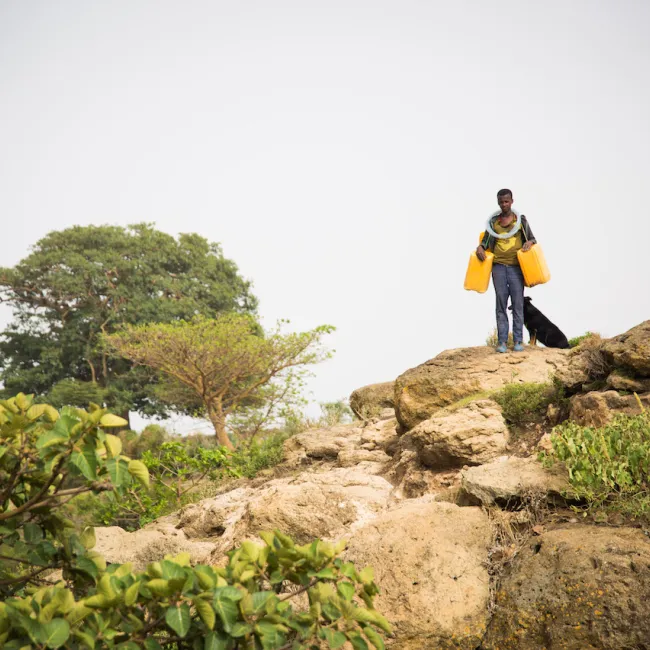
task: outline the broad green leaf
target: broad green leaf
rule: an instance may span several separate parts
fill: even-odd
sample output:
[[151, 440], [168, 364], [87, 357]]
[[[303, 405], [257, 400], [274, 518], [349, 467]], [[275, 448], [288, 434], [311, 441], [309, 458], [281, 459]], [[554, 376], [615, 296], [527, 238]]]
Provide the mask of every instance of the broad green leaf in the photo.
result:
[[219, 594], [217, 589], [217, 595], [215, 595], [213, 602], [214, 609], [221, 619], [225, 631], [230, 633], [233, 626], [237, 620], [239, 614], [237, 604], [232, 600]]
[[210, 630], [214, 629], [216, 618], [214, 610], [211, 605], [207, 601], [197, 597], [193, 602], [202, 621]]
[[43, 625], [44, 637], [44, 642], [47, 647], [54, 649], [62, 647], [66, 642], [70, 635], [70, 627], [68, 622], [63, 619], [54, 619]]
[[93, 526], [86, 526], [80, 536], [80, 540], [82, 545], [88, 550], [92, 549], [96, 543], [95, 530]]
[[89, 557], [81, 556], [76, 559], [74, 566], [77, 569], [81, 571], [96, 579], [99, 575], [98, 567], [96, 565]]
[[266, 621], [260, 621], [255, 627], [255, 631], [261, 638], [261, 642], [264, 649], [275, 649], [283, 646], [286, 642], [286, 634], [284, 633], [285, 627]]
[[106, 434], [104, 444], [107, 450], [110, 457], [114, 458], [118, 457], [121, 453], [122, 449], [122, 442], [119, 437], [112, 434]]
[[81, 451], [74, 451], [71, 455], [70, 460], [80, 471], [86, 479], [95, 480], [97, 477], [97, 458], [95, 448], [88, 444], [87, 444], [82, 447]]
[[184, 638], [187, 634], [190, 628], [191, 623], [190, 610], [187, 604], [177, 604], [168, 608], [165, 615], [165, 620], [167, 624], [179, 637]]
[[104, 428], [109, 428], [124, 427], [128, 426], [128, 422], [124, 419], [116, 415], [108, 413], [101, 417], [100, 421], [100, 425]]
[[125, 606], [130, 607], [136, 602], [139, 592], [140, 581], [137, 581], [129, 587], [127, 589], [124, 596]]
[[95, 646], [95, 638], [91, 634], [78, 630], [73, 630], [72, 633], [73, 636], [78, 639], [83, 643], [82, 647], [87, 647], [91, 649], [89, 650], [94, 650]]
[[30, 420], [35, 420], [42, 416], [46, 411], [48, 405], [44, 404], [34, 404], [27, 410], [26, 417]]
[[348, 632], [347, 637], [350, 642], [355, 650], [370, 650], [366, 642], [358, 632]]
[[162, 646], [154, 639], [150, 637], [145, 640], [144, 645], [145, 650], [162, 650]]
[[367, 638], [377, 650], [385, 650], [385, 645], [383, 640], [379, 634], [371, 627], [368, 626], [363, 628], [364, 633]]
[[252, 631], [252, 626], [249, 624], [241, 621], [237, 621], [232, 627], [230, 632], [231, 636], [236, 638], [244, 636]]
[[106, 461], [106, 468], [112, 483], [117, 487], [120, 487], [128, 483], [130, 479], [129, 470], [129, 464], [123, 458], [114, 458]]
[[216, 578], [211, 568], [206, 566], [200, 566], [195, 567], [194, 572], [202, 588], [207, 589], [211, 589], [215, 587], [216, 583]]
[[21, 411], [25, 411], [29, 409], [31, 404], [33, 400], [33, 395], [28, 396], [21, 392], [15, 398], [15, 404]]
[[206, 635], [204, 645], [204, 650], [227, 650], [229, 646], [229, 637], [225, 636], [220, 633], [216, 632], [211, 632]]
[[131, 460], [128, 465], [128, 473], [139, 482], [146, 487], [149, 487], [149, 473], [147, 468], [144, 463], [138, 460]]
[[172, 591], [169, 584], [169, 581], [164, 579], [152, 579], [147, 582], [146, 585], [153, 593], [159, 596], [168, 596]]
[[385, 617], [375, 610], [371, 609], [366, 609], [362, 607], [359, 607], [354, 610], [352, 617], [355, 621], [366, 623], [372, 623], [376, 625], [389, 634], [391, 631], [391, 626]]
[[41, 528], [37, 525], [33, 523], [26, 523], [23, 529], [25, 541], [30, 544], [36, 544], [43, 540], [43, 532]]
[[45, 449], [55, 445], [61, 444], [66, 442], [70, 439], [66, 432], [63, 432], [53, 429], [41, 435], [40, 435], [36, 442], [37, 449]]
[[334, 579], [337, 577], [336, 576], [334, 572], [331, 568], [326, 568], [316, 573], [315, 577], [323, 579]]
[[374, 580], [374, 572], [372, 567], [367, 567], [359, 572], [359, 578], [361, 582], [365, 585], [372, 583]]
[[346, 636], [339, 631], [334, 630], [330, 628], [323, 628], [325, 639], [332, 650], [336, 650], [341, 647], [346, 643]]
[[337, 584], [337, 589], [340, 594], [346, 601], [351, 602], [354, 596], [355, 592], [355, 588], [353, 584], [347, 581], [343, 581]]

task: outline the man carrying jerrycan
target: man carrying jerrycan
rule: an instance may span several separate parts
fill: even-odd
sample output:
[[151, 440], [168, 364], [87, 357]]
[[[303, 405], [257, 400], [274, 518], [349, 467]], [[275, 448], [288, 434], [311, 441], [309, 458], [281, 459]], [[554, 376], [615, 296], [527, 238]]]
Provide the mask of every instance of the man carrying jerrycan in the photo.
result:
[[[523, 352], [524, 298], [524, 277], [518, 261], [518, 251], [527, 252], [536, 242], [525, 215], [517, 215], [512, 209], [513, 197], [511, 190], [502, 188], [497, 194], [497, 201], [502, 213], [492, 216], [482, 240], [476, 251], [476, 255], [482, 263], [486, 258], [486, 250], [491, 251], [494, 255], [492, 270], [492, 275], [496, 296], [496, 315], [498, 339], [497, 353], [506, 353], [509, 330], [509, 323], [507, 310], [509, 297], [512, 304], [514, 352]], [[489, 233], [491, 228], [494, 234]]]

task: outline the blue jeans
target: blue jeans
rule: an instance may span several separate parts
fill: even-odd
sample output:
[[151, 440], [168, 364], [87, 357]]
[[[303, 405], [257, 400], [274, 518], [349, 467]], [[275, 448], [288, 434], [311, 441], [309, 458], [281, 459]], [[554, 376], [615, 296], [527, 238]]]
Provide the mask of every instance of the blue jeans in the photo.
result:
[[492, 277], [496, 295], [496, 315], [498, 338], [499, 343], [507, 344], [509, 329], [509, 324], [507, 308], [509, 297], [511, 301], [513, 316], [513, 338], [515, 343], [523, 343], [524, 297], [524, 281], [522, 272], [519, 266], [509, 266], [501, 264], [493, 264]]

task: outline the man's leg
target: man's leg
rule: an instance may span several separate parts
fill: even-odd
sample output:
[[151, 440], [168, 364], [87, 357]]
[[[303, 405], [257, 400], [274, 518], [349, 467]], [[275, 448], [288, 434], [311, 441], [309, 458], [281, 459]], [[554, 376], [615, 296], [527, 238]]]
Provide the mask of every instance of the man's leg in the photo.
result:
[[492, 274], [496, 297], [496, 316], [498, 339], [499, 344], [507, 344], [509, 329], [509, 324], [507, 312], [508, 298], [509, 294], [507, 272], [508, 267], [501, 264], [494, 264]]
[[507, 266], [509, 291], [511, 299], [513, 319], [513, 334], [514, 344], [523, 343], [524, 305], [524, 281], [522, 272], [519, 266]]

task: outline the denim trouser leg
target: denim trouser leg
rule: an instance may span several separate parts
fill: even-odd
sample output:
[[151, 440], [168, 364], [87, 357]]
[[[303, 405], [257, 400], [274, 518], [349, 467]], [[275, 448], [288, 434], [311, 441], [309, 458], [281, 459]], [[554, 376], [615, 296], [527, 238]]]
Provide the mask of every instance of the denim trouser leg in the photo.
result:
[[499, 264], [494, 264], [492, 274], [496, 297], [496, 314], [498, 338], [499, 343], [507, 343], [509, 328], [509, 324], [507, 310], [509, 297], [513, 308], [513, 337], [515, 343], [523, 343], [523, 326], [524, 284], [523, 275], [519, 266], [510, 266]]

